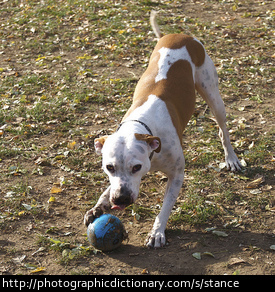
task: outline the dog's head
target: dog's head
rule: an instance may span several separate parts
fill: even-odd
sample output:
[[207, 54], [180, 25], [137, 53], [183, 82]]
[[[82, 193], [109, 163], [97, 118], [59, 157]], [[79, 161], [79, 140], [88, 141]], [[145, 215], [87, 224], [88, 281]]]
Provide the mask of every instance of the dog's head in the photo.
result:
[[96, 139], [94, 143], [97, 154], [102, 154], [102, 158], [103, 169], [108, 176], [111, 184], [110, 197], [110, 202], [113, 209], [123, 209], [134, 202], [138, 196], [141, 179], [150, 169], [151, 165], [150, 156], [153, 151], [159, 152], [161, 148], [161, 143], [159, 138], [154, 136], [143, 134], [133, 134], [135, 135], [124, 137], [116, 133], [110, 136], [106, 136]]

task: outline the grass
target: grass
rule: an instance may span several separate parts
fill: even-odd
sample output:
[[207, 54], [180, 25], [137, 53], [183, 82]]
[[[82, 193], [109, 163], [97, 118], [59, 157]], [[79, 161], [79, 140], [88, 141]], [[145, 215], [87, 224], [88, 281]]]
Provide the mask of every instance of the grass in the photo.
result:
[[[151, 9], [160, 10], [159, 24], [164, 33], [184, 32], [194, 35], [204, 43], [207, 51], [214, 61], [220, 78], [220, 88], [228, 113], [228, 125], [233, 143], [239, 157], [247, 162], [247, 168], [240, 173], [232, 174], [219, 169], [219, 164], [224, 161], [223, 152], [218, 136], [218, 130], [209, 110], [200, 98], [197, 102], [197, 110], [188, 125], [183, 137], [184, 152], [186, 159], [186, 182], [169, 222], [170, 226], [226, 223], [226, 216], [237, 218], [241, 216], [247, 226], [252, 226], [245, 218], [246, 210], [251, 211], [254, 221], [264, 208], [267, 213], [274, 200], [270, 187], [274, 181], [274, 172], [273, 107], [272, 101], [273, 89], [272, 65], [274, 60], [272, 37], [274, 11], [263, 6], [269, 6], [269, 1], [257, 5], [258, 9], [254, 9], [249, 3], [216, 1], [205, 1], [203, 11], [200, 16], [192, 15], [192, 4], [186, 4], [186, 16], [181, 1], [156, 2], [150, 1], [120, 1], [119, 5], [104, 1], [25, 1], [24, 5], [20, 2], [13, 0], [2, 3], [0, 9], [0, 119], [0, 177], [1, 181], [0, 198], [0, 221], [2, 230], [7, 231], [10, 223], [32, 218], [38, 221], [50, 217], [45, 203], [48, 199], [51, 187], [62, 175], [67, 179], [66, 194], [83, 212], [95, 202], [108, 183], [101, 170], [101, 158], [94, 155], [93, 140], [100, 135], [111, 134], [130, 105], [135, 86], [140, 75], [147, 65], [155, 42], [148, 19]], [[160, 183], [157, 174], [144, 179], [144, 193], [160, 192]], [[247, 181], [252, 181], [256, 175], [264, 175], [265, 183], [256, 187], [261, 191], [253, 196], [246, 187]], [[150, 209], [154, 202], [152, 198], [147, 207], [137, 203], [136, 210], [144, 221], [152, 217]], [[70, 249], [65, 257], [64, 261], [77, 259]], [[39, 245], [50, 247], [49, 238], [41, 238]], [[218, 18], [210, 17], [213, 5], [217, 6]], [[68, 201], [58, 208], [68, 208]], [[43, 163], [37, 164], [37, 158], [42, 158]], [[15, 194], [10, 197], [5, 196], [10, 192]], [[29, 211], [23, 204], [30, 205]], [[130, 210], [125, 216], [131, 217]], [[63, 248], [57, 251], [62, 254]], [[221, 13], [227, 10], [229, 14]]]

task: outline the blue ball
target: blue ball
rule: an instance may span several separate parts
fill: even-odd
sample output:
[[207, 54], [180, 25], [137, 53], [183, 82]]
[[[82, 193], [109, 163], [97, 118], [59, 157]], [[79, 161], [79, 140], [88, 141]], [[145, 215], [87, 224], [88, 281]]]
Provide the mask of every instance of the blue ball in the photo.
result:
[[104, 214], [94, 220], [93, 223], [89, 224], [87, 231], [87, 236], [90, 243], [93, 246], [97, 249], [103, 251], [110, 251], [115, 249], [119, 247], [124, 239], [127, 237], [124, 227], [120, 219], [113, 215], [109, 214]]

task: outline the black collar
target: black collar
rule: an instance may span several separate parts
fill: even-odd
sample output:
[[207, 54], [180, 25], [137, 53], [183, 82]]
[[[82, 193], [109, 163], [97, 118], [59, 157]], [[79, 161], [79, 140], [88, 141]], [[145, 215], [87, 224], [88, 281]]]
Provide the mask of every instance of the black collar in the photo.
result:
[[[153, 136], [153, 134], [149, 127], [143, 122], [139, 120], [129, 120], [125, 121], [119, 124], [119, 125], [116, 131], [117, 132], [121, 127], [124, 123], [132, 121], [133, 122], [137, 122], [144, 126], [147, 131], [148, 131], [151, 136]], [[155, 151], [152, 151], [149, 157], [150, 161], [152, 159], [154, 152]]]
[[132, 122], [137, 122], [144, 126], [147, 131], [148, 131], [151, 136], [153, 136], [152, 132], [148, 126], [143, 122], [138, 120], [128, 120], [126, 121], [125, 121], [119, 124], [119, 125], [116, 131], [117, 132], [124, 123], [134, 121]]

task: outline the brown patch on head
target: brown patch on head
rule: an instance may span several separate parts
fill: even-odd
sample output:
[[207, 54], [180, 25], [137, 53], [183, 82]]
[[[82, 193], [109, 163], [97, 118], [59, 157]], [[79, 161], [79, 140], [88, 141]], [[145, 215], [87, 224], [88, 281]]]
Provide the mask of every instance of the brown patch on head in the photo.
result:
[[96, 151], [97, 154], [101, 154], [101, 151], [106, 140], [109, 136], [107, 135], [105, 136], [103, 136], [99, 138], [96, 138], [94, 141], [94, 143]]
[[137, 140], [143, 141], [147, 143], [156, 153], [159, 153], [161, 150], [161, 141], [159, 137], [154, 136], [146, 134], [141, 134], [135, 133], [135, 136]]
[[96, 143], [99, 143], [103, 145], [108, 137], [110, 136], [106, 135], [99, 138], [97, 138], [93, 141]]

